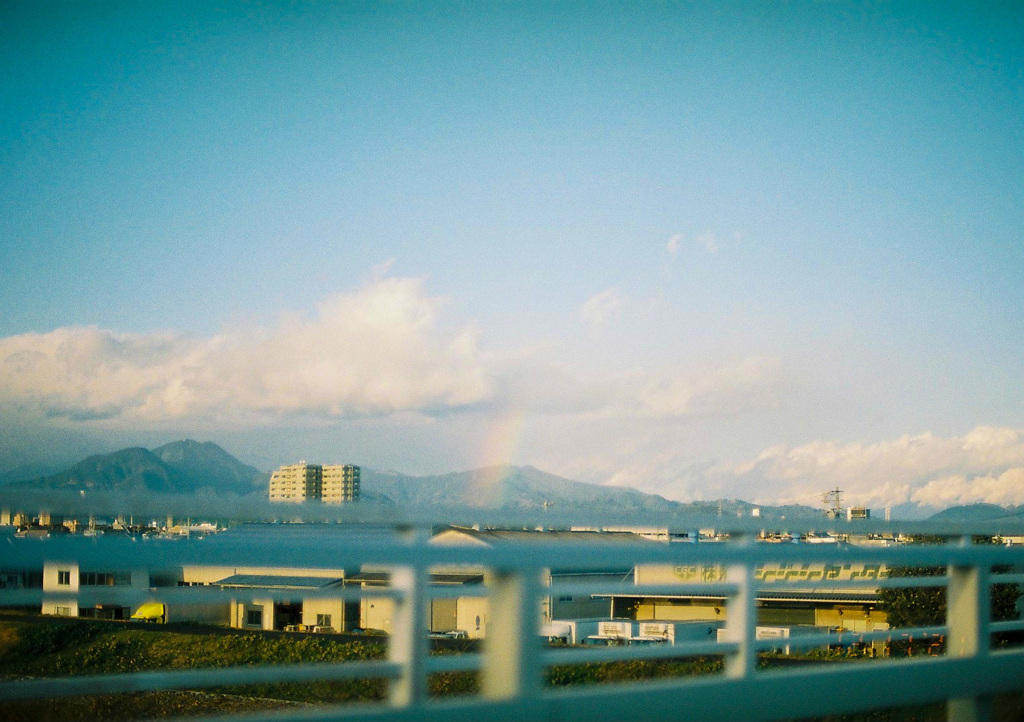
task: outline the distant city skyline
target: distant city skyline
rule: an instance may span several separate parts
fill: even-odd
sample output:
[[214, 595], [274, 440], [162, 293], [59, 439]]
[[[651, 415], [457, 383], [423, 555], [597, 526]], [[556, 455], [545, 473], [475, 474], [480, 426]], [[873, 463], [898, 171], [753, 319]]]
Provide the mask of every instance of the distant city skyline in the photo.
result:
[[628, 486], [680, 500], [738, 498], [757, 503], [818, 503], [822, 492], [839, 484], [849, 505], [880, 507], [910, 502], [1024, 504], [1024, 5], [987, 4], [713, 3], [665, 6], [396, 4], [172, 6], [11, 2], [1, 6], [0, 228], [0, 469], [185, 438], [211, 440], [264, 471], [304, 458], [346, 459], [370, 468], [428, 475], [509, 462], [584, 481]]

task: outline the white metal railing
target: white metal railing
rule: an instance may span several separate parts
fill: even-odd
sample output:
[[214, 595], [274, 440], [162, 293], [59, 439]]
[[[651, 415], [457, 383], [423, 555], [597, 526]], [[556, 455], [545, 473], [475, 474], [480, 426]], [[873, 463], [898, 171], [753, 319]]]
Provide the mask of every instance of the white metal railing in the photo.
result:
[[[374, 678], [388, 680], [388, 697], [384, 704], [328, 707], [302, 711], [296, 718], [411, 720], [547, 719], [552, 720], [770, 720], [803, 718], [950, 699], [950, 719], [984, 719], [993, 695], [1024, 690], [1024, 648], [997, 649], [991, 644], [992, 634], [1024, 630], [1024, 622], [989, 620], [990, 585], [1024, 583], [1024, 548], [974, 545], [966, 535], [946, 545], [907, 545], [887, 548], [829, 545], [756, 543], [749, 529], [739, 529], [727, 543], [669, 544], [504, 543], [491, 546], [439, 546], [428, 542], [429, 519], [420, 528], [410, 524], [393, 536], [350, 537], [336, 544], [303, 540], [300, 526], [287, 542], [254, 550], [251, 540], [233, 543], [230, 532], [215, 540], [177, 542], [63, 539], [9, 541], [1, 565], [13, 569], [41, 569], [47, 561], [64, 560], [113, 571], [190, 564], [349, 569], [370, 565], [390, 571], [388, 588], [308, 590], [303, 598], [392, 597], [396, 604], [386, 660], [140, 673], [69, 679], [42, 679], [0, 682], [0, 700], [323, 680]], [[948, 603], [946, 624], [907, 631], [945, 635], [947, 648], [942, 656], [877, 660], [766, 671], [758, 668], [758, 652], [778, 645], [776, 640], [756, 640], [757, 596], [760, 591], [807, 587], [807, 583], [757, 582], [754, 572], [759, 565], [782, 563], [868, 563], [892, 566], [946, 566], [947, 574], [936, 577], [894, 577], [841, 583], [846, 588], [946, 587]], [[683, 642], [674, 646], [550, 649], [541, 641], [540, 599], [562, 592], [596, 595], [626, 591], [639, 594], [698, 594], [724, 598], [725, 628], [721, 641]], [[724, 661], [723, 672], [690, 678], [559, 688], [544, 685], [544, 670], [552, 666], [623, 660], [651, 660], [715, 655]], [[489, 605], [489, 621], [481, 652], [431, 657], [424, 623], [431, 598], [485, 594]], [[543, 586], [546, 569], [580, 570], [648, 564], [698, 564], [725, 569], [722, 582], [639, 585], [584, 582]], [[176, 604], [258, 599], [289, 600], [296, 593], [282, 590], [222, 590], [200, 587], [107, 589], [102, 594], [117, 593], [128, 604], [155, 598]], [[480, 693], [469, 698], [435, 699], [428, 696], [428, 676], [441, 671], [477, 671]], [[458, 590], [430, 585], [429, 572], [440, 567], [485, 570], [484, 586]], [[50, 591], [0, 589], [0, 606], [37, 603]], [[791, 647], [812, 647], [837, 641], [833, 633], [786, 640]], [[888, 639], [892, 630], [857, 634], [865, 642]], [[1011, 567], [1011, 573], [993, 574], [992, 567]], [[84, 599], [97, 590], [82, 589], [76, 593]]]

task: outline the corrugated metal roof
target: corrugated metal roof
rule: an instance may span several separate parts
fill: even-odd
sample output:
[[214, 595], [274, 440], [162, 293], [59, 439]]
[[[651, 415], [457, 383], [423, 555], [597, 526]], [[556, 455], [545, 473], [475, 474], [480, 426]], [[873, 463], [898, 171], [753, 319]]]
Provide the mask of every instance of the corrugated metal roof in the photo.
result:
[[[862, 603], [878, 603], [878, 597], [875, 593], [853, 592], [845, 592], [841, 590], [813, 591], [790, 590], [783, 592], [770, 592], [762, 591], [757, 594], [756, 599], [766, 601], [786, 601], [799, 602], [816, 601]], [[669, 600], [678, 599], [702, 599], [725, 600], [724, 596], [692, 594], [682, 595], [631, 593], [611, 593], [609, 594], [597, 594], [591, 595], [598, 598], [640, 598]]]
[[[430, 584], [471, 584], [482, 583], [484, 574], [475, 572], [465, 573], [430, 573]], [[387, 584], [390, 580], [390, 574], [382, 572], [360, 572], [351, 575], [346, 579], [349, 583], [358, 582], [370, 584]]]
[[301, 589], [302, 588], [313, 589], [339, 586], [344, 582], [344, 578], [289, 575], [273, 575], [235, 574], [214, 583], [218, 585], [236, 587]]
[[762, 591], [757, 594], [758, 599], [774, 601], [820, 601], [874, 603], [878, 601], [877, 594], [866, 592], [848, 592], [840, 590], [828, 590], [803, 592], [799, 591]]

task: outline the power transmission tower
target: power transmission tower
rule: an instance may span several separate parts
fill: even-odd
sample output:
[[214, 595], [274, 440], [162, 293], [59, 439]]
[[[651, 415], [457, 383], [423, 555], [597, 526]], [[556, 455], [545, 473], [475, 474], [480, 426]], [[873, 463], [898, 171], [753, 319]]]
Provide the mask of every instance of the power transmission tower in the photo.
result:
[[825, 509], [825, 514], [827, 518], [834, 519], [840, 518], [843, 514], [842, 497], [841, 498], [842, 490], [837, 487], [825, 493], [822, 497], [822, 502]]

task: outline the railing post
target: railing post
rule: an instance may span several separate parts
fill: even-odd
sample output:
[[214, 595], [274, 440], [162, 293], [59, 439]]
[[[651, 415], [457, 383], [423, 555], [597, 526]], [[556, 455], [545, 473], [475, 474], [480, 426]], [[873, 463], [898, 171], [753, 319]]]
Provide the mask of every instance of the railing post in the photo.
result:
[[400, 677], [390, 682], [388, 698], [391, 705], [401, 707], [413, 706], [422, 702], [427, 698], [427, 681], [425, 667], [425, 660], [428, 653], [427, 640], [424, 625], [426, 617], [426, 574], [421, 566], [396, 567], [392, 572], [391, 585], [402, 594], [396, 601], [388, 650], [388, 660], [398, 663], [402, 669]]
[[[952, 657], [979, 657], [989, 654], [990, 640], [989, 625], [991, 596], [988, 569], [983, 567], [950, 565], [948, 573], [947, 604], [947, 622], [948, 628], [947, 653]], [[947, 702], [947, 717], [950, 722], [980, 722], [991, 719], [992, 701], [990, 697], [952, 699]]]
[[541, 689], [539, 607], [539, 571], [534, 569], [513, 571], [499, 570], [488, 576], [489, 594], [488, 624], [482, 652], [481, 693], [485, 699], [506, 699], [536, 696]]
[[[725, 658], [725, 675], [734, 678], [745, 678], [755, 673], [757, 656], [755, 644], [756, 632], [756, 598], [753, 569], [749, 563], [728, 565], [726, 572], [726, 581], [737, 586], [736, 590], [726, 601], [726, 622], [723, 634], [723, 641], [738, 644], [738, 650], [727, 654]], [[744, 538], [737, 541], [739, 545], [749, 544], [749, 539]]]

